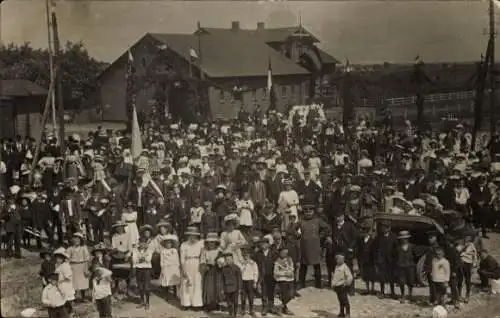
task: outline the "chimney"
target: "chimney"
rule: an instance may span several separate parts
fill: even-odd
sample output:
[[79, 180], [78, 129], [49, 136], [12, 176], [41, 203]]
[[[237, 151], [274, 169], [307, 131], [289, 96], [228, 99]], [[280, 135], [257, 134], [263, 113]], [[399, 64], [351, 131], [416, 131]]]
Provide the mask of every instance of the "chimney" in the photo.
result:
[[263, 22], [258, 22], [257, 25], [257, 30], [261, 30], [265, 29], [265, 23]]
[[231, 29], [234, 31], [236, 31], [240, 29], [239, 21], [232, 21], [231, 25]]

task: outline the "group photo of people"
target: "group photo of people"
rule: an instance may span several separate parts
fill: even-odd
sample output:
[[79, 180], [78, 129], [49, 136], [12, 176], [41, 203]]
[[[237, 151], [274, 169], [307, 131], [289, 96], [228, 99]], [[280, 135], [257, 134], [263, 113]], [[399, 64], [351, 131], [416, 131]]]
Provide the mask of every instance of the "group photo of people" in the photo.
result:
[[[498, 134], [473, 145], [470, 132], [460, 122], [450, 131], [416, 131], [408, 120], [402, 130], [388, 121], [378, 124], [362, 121], [349, 132], [338, 123], [325, 121], [312, 110], [303, 118], [289, 119], [274, 110], [266, 113], [240, 114], [239, 119], [229, 123], [184, 124], [150, 115], [141, 124], [141, 150], [130, 132], [100, 129], [85, 136], [74, 134], [66, 140], [66, 152], [61, 154], [58, 139], [47, 132], [38, 155], [33, 139], [1, 140], [2, 258], [22, 258], [24, 249], [39, 251], [42, 260], [40, 267], [41, 300], [51, 317], [70, 317], [78, 303], [93, 301], [100, 317], [112, 317], [113, 303], [120, 295], [148, 311], [152, 291], [185, 311], [225, 312], [231, 316], [294, 315], [287, 304], [295, 299], [300, 303], [301, 289], [309, 287], [308, 272], [313, 275], [312, 287], [333, 289], [338, 297], [338, 317], [351, 317], [349, 298], [357, 293], [446, 308], [456, 307], [468, 302], [474, 291], [471, 277], [476, 270], [479, 274], [480, 290], [491, 291], [491, 283], [500, 280], [500, 267], [481, 242], [500, 227], [500, 138]], [[434, 220], [440, 224], [417, 239], [413, 228], [405, 228], [399, 220]], [[425, 285], [429, 292], [424, 303], [413, 295], [414, 289]], [[258, 309], [255, 300], [260, 298]]]

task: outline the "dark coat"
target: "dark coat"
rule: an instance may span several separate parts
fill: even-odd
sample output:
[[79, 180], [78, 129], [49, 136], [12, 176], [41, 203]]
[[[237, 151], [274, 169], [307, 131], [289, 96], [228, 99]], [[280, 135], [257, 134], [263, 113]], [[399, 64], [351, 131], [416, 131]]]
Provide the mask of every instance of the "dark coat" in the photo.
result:
[[371, 252], [372, 250], [372, 245], [374, 241], [374, 239], [371, 235], [368, 240], [365, 242], [365, 236], [361, 236], [357, 238], [356, 243], [356, 250], [355, 248], [358, 264], [362, 266], [369, 266], [373, 265], [373, 260]]
[[273, 249], [270, 249], [267, 255], [267, 257], [262, 250], [257, 251], [253, 256], [253, 259], [257, 264], [259, 271], [259, 276], [262, 281], [265, 279], [274, 279], [273, 277], [274, 263], [277, 258], [277, 255]]
[[329, 225], [319, 217], [314, 217], [310, 219], [303, 219], [297, 223], [297, 225], [301, 231], [300, 246], [300, 258], [301, 264], [312, 265], [321, 264], [322, 248], [321, 244], [322, 240], [331, 235], [331, 230]]
[[354, 258], [355, 249], [356, 245], [356, 239], [358, 236], [358, 232], [354, 224], [346, 220], [343, 225], [339, 228], [336, 224], [332, 228], [332, 243], [333, 255], [337, 252], [342, 252], [348, 258]]
[[35, 200], [32, 205], [32, 209], [34, 218], [33, 219], [33, 223], [34, 227], [40, 229], [47, 225], [50, 220], [52, 219], [52, 215], [50, 207], [48, 202], [43, 202], [36, 200]]
[[270, 218], [265, 215], [263, 215], [259, 216], [258, 225], [263, 234], [267, 234], [271, 233], [274, 228], [281, 228], [282, 224], [282, 217], [278, 214], [276, 213]]
[[300, 180], [298, 183], [297, 187], [297, 191], [299, 196], [300, 197], [302, 202], [312, 203], [313, 204], [317, 204], [322, 191], [321, 187], [315, 182], [311, 180], [309, 182], [306, 186], [306, 180]]
[[226, 265], [226, 266], [222, 267], [221, 271], [222, 275], [224, 293], [236, 293], [241, 290], [242, 280], [242, 275], [241, 270], [236, 264]]

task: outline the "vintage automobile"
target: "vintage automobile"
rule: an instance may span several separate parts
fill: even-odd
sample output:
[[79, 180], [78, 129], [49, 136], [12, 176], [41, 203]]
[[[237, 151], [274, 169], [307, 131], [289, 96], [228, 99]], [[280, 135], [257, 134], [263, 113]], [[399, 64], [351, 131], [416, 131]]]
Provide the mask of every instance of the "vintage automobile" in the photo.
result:
[[[411, 236], [410, 241], [415, 247], [416, 278], [419, 285], [423, 286], [427, 285], [426, 275], [424, 271], [424, 265], [426, 256], [426, 252], [428, 244], [428, 233], [432, 231], [436, 232], [440, 243], [445, 243], [446, 239], [457, 240], [471, 234], [473, 230], [457, 212], [451, 210], [442, 212], [439, 217], [433, 217], [421, 215], [396, 214], [380, 213], [376, 214], [374, 218], [374, 224], [375, 228], [380, 222], [387, 222], [391, 224], [391, 229], [395, 234], [402, 230], [406, 230], [410, 232]], [[480, 239], [474, 232], [474, 236], [476, 245], [481, 245]]]

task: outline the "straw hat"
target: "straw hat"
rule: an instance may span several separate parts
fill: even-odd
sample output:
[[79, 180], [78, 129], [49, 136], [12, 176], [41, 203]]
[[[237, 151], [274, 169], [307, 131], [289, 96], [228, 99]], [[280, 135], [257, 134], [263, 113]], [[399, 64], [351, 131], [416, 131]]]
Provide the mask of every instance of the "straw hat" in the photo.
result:
[[239, 219], [237, 214], [235, 213], [231, 213], [227, 215], [224, 218], [224, 222], [234, 221], [238, 221], [238, 219]]
[[211, 233], [208, 233], [206, 238], [205, 241], [206, 242], [220, 242], [220, 240], [218, 234], [214, 232], [209, 232]]
[[163, 220], [161, 221], [156, 224], [156, 228], [159, 229], [161, 227], [171, 228], [172, 226], [173, 225], [169, 222], [165, 220]]
[[66, 259], [70, 258], [69, 257], [69, 256], [65, 248], [61, 247], [59, 248], [55, 250], [54, 249], [53, 255], [56, 256], [62, 256]]
[[163, 241], [171, 241], [178, 242], [179, 240], [177, 235], [173, 234], [169, 234], [165, 236], [162, 240]]
[[121, 221], [117, 221], [116, 223], [112, 225], [112, 228], [125, 227], [128, 225], [125, 222]]
[[151, 232], [152, 230], [153, 232], [153, 227], [150, 225], [148, 224], [146, 224], [144, 225], [139, 228], [139, 232], [141, 233], [147, 230]]
[[189, 235], [194, 236], [200, 236], [200, 233], [197, 227], [187, 227], [186, 232], [185, 231], [184, 235], [189, 236]]
[[77, 237], [81, 239], [82, 240], [84, 240], [84, 235], [80, 232], [76, 232], [74, 233], [73, 233], [72, 237]]
[[410, 231], [402, 230], [404, 231], [400, 231], [398, 237], [396, 238], [401, 239], [407, 239], [411, 237], [410, 233], [408, 232]]

